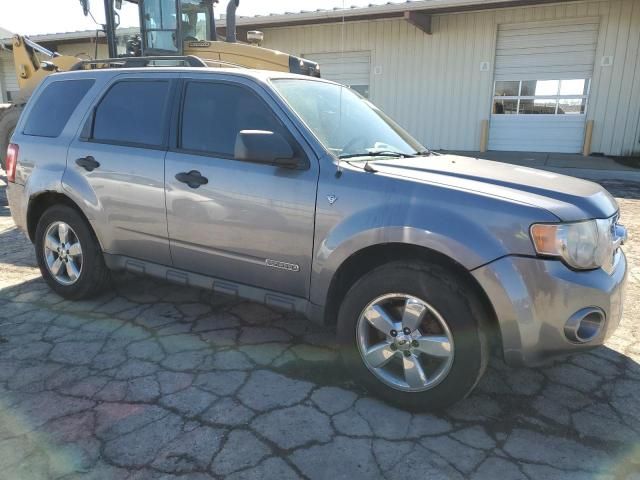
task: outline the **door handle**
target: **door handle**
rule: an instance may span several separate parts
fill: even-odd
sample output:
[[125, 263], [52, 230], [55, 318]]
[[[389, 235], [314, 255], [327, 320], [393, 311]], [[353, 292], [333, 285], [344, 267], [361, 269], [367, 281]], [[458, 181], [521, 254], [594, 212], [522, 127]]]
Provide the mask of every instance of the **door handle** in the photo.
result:
[[95, 160], [93, 156], [89, 156], [81, 158], [80, 158], [76, 160], [76, 164], [81, 167], [90, 172], [100, 167], [100, 163]]
[[208, 180], [206, 177], [202, 176], [200, 172], [193, 170], [189, 172], [183, 172], [176, 174], [175, 178], [180, 182], [187, 184], [191, 188], [195, 189], [200, 187], [200, 186], [208, 184]]

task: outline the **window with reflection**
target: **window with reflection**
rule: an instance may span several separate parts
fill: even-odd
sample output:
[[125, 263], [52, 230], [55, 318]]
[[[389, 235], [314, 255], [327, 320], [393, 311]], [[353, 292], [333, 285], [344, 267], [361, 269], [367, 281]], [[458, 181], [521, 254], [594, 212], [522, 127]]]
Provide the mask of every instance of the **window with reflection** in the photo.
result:
[[586, 114], [590, 84], [590, 79], [564, 79], [562, 80], [529, 80], [507, 81], [496, 81], [494, 91], [493, 115], [582, 115]]

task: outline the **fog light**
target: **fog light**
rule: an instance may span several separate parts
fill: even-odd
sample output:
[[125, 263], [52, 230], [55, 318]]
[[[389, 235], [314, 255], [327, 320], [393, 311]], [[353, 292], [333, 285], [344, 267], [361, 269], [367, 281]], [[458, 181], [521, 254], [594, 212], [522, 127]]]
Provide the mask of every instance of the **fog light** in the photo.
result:
[[564, 329], [565, 335], [569, 341], [576, 343], [588, 343], [597, 337], [601, 332], [605, 322], [605, 314], [601, 309], [593, 307], [588, 307], [577, 312], [566, 322]]

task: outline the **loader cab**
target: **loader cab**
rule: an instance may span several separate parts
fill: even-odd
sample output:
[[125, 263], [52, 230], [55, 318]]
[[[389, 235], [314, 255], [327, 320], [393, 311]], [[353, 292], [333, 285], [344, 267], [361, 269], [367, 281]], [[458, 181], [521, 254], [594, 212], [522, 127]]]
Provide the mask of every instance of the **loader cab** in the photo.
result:
[[185, 41], [211, 41], [215, 35], [215, 28], [213, 18], [213, 0], [140, 0], [140, 15], [143, 55], [147, 56], [154, 55], [169, 55], [174, 54], [183, 55], [183, 45]]
[[[126, 56], [183, 55], [184, 41], [210, 41], [216, 39], [213, 5], [217, 0], [104, 0], [106, 16], [105, 28], [108, 38], [109, 54], [111, 58]], [[121, 18], [127, 18], [130, 24], [131, 17], [130, 12], [136, 8], [137, 27], [121, 28]], [[131, 31], [136, 31], [135, 37], [139, 36], [137, 45]], [[83, 0], [83, 7], [88, 4], [88, 0]]]

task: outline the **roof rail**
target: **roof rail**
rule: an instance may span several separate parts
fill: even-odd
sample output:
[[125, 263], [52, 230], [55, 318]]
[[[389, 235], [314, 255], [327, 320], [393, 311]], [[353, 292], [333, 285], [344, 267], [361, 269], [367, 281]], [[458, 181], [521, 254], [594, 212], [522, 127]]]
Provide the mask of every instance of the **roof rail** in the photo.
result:
[[70, 71], [85, 70], [88, 65], [90, 69], [113, 68], [131, 68], [155, 66], [150, 63], [157, 61], [169, 61], [182, 62], [186, 64], [190, 67], [201, 68], [209, 66], [202, 59], [196, 56], [190, 55], [188, 56], [160, 56], [138, 57], [131, 57], [113, 58], [92, 60], [80, 61], [72, 66]]

